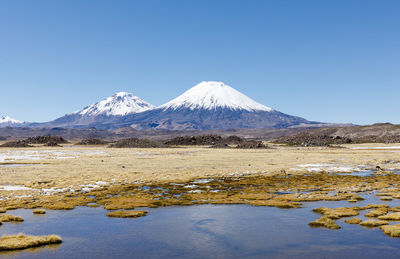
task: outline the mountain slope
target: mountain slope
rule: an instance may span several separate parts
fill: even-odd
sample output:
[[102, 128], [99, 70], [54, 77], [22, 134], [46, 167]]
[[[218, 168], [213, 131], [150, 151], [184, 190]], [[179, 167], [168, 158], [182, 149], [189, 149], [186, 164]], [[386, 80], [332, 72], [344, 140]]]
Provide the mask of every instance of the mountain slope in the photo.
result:
[[131, 126], [136, 129], [148, 129], [152, 128], [174, 130], [202, 130], [225, 129], [248, 128], [284, 128], [296, 125], [313, 123], [302, 118], [285, 114], [260, 104], [224, 83], [211, 81], [212, 82], [202, 82], [187, 91], [180, 96], [155, 109], [132, 115], [123, 116], [112, 122], [101, 126], [103, 128], [114, 128]]
[[111, 122], [118, 117], [139, 113], [154, 108], [154, 106], [134, 95], [130, 93], [123, 92], [119, 92], [105, 99], [86, 107], [79, 111], [65, 115], [53, 121], [45, 123], [39, 123], [31, 124], [31, 126], [50, 127], [74, 127], [78, 128], [83, 127], [96, 127], [105, 123]]

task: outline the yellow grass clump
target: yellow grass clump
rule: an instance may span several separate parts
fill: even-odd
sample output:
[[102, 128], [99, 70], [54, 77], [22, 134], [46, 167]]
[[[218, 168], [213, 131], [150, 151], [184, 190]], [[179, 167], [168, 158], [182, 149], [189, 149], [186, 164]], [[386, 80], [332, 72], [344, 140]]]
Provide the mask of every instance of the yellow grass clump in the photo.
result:
[[369, 212], [364, 216], [368, 217], [376, 217], [384, 215], [388, 213], [389, 209], [384, 207], [380, 208], [378, 208], [373, 210]]
[[309, 226], [314, 227], [322, 227], [330, 229], [340, 229], [340, 226], [335, 223], [335, 221], [328, 217], [324, 216], [322, 216], [322, 217], [314, 221], [309, 223]]
[[120, 211], [116, 211], [105, 214], [109, 217], [127, 218], [134, 218], [141, 217], [147, 215], [147, 211], [141, 210], [136, 210], [138, 211], [132, 210], [134, 211], [130, 211], [118, 210]]
[[350, 219], [343, 221], [349, 224], [358, 224], [363, 221], [359, 218], [353, 218], [351, 219]]
[[378, 219], [383, 220], [400, 220], [400, 212], [394, 212], [396, 213], [391, 213], [381, 216], [378, 217]]
[[46, 214], [46, 211], [42, 209], [34, 209], [33, 212], [33, 214]]
[[0, 222], [22, 222], [25, 220], [22, 217], [10, 215], [11, 214], [5, 214], [0, 216]]
[[359, 215], [359, 211], [357, 209], [344, 207], [336, 208], [332, 208], [334, 209], [324, 207], [320, 207], [320, 208], [313, 209], [313, 212], [315, 212], [323, 215], [327, 217], [328, 218], [334, 219], [338, 219], [342, 217], [348, 217], [355, 216]]
[[295, 202], [289, 202], [284, 200], [280, 200], [274, 199], [276, 200], [262, 200], [250, 201], [249, 204], [253, 206], [265, 206], [283, 208], [287, 209], [292, 208], [299, 208], [301, 207], [301, 203]]
[[388, 235], [392, 237], [400, 237], [400, 224], [395, 224], [397, 225], [388, 225], [382, 226], [380, 227], [383, 232]]
[[5, 208], [0, 208], [0, 213], [6, 213], [7, 211], [7, 209]]
[[24, 249], [28, 248], [41, 246], [51, 244], [58, 244], [62, 242], [62, 240], [59, 236], [55, 235], [39, 236], [29, 236], [21, 233], [17, 235], [3, 235], [0, 239], [0, 251], [6, 251]]
[[360, 225], [366, 227], [376, 227], [384, 225], [387, 225], [388, 223], [387, 221], [377, 220], [366, 220], [362, 222], [361, 221]]
[[352, 195], [350, 198], [349, 196], [348, 202], [353, 203], [360, 201], [365, 200], [364, 198], [356, 194]]

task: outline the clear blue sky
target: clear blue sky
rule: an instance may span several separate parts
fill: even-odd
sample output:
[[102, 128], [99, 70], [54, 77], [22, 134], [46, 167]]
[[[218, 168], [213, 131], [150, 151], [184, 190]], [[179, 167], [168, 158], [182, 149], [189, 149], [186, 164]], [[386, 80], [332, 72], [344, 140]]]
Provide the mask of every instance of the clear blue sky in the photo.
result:
[[69, 0], [61, 1], [2, 0], [0, 4], [0, 114], [8, 115], [17, 119], [29, 121], [47, 121], [76, 110], [120, 91], [128, 91], [155, 105], [160, 105], [179, 95], [202, 80], [214, 80], [223, 81], [259, 102], [283, 112], [317, 121], [365, 124], [380, 122], [400, 123], [400, 1], [338, 0], [327, 1], [247, 0], [224, 1], [220, 0], [189, 0], [132, 1]]

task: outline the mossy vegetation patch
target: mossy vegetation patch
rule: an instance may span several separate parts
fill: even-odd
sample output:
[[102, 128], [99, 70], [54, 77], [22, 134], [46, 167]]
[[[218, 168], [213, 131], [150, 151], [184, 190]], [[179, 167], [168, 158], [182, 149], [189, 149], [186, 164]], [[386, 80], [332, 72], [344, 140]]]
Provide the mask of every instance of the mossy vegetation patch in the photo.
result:
[[0, 239], [0, 251], [7, 251], [25, 249], [33, 247], [37, 247], [46, 245], [51, 244], [58, 244], [62, 242], [62, 240], [59, 236], [55, 235], [39, 236], [31, 236], [20, 233], [21, 234], [15, 235], [3, 235]]
[[119, 211], [110, 212], [106, 214], [109, 217], [127, 218], [134, 218], [141, 217], [147, 215], [147, 211], [141, 210], [132, 210], [128, 211], [124, 210], [117, 210]]
[[341, 227], [335, 223], [335, 222], [333, 219], [326, 216], [322, 216], [322, 217], [314, 221], [309, 223], [309, 226], [314, 227], [321, 227], [331, 229], [340, 229]]
[[0, 215], [0, 222], [22, 222], [25, 220], [22, 217], [10, 215], [11, 214], [2, 214], [4, 215]]

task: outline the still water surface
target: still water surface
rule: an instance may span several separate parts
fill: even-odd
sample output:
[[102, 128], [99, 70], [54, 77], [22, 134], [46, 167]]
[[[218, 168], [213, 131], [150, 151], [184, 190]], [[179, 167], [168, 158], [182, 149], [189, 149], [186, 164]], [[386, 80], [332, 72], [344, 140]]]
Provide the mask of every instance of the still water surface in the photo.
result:
[[[31, 210], [16, 210], [9, 213], [24, 217], [25, 222], [18, 224], [5, 223], [0, 228], [0, 234], [16, 234], [20, 232], [36, 235], [57, 234], [61, 236], [64, 242], [60, 245], [8, 253], [0, 253], [0, 257], [11, 258], [341, 258], [400, 258], [400, 240], [385, 235], [378, 229], [367, 229], [357, 225], [348, 225], [341, 220], [337, 221], [343, 228], [339, 230], [331, 230], [319, 228], [310, 228], [307, 224], [320, 216], [310, 210], [316, 207], [362, 206], [371, 203], [383, 203], [373, 195], [369, 195], [367, 200], [352, 205], [345, 201], [335, 202], [321, 202], [305, 203], [304, 208], [287, 210], [269, 207], [253, 207], [246, 205], [211, 205], [172, 207], [149, 209], [149, 216], [133, 219], [107, 218], [105, 209], [81, 207], [71, 211], [49, 211], [44, 216], [33, 216]], [[392, 206], [400, 206], [400, 201], [386, 202]]]

